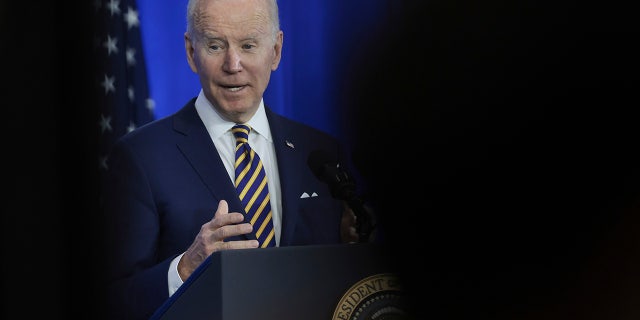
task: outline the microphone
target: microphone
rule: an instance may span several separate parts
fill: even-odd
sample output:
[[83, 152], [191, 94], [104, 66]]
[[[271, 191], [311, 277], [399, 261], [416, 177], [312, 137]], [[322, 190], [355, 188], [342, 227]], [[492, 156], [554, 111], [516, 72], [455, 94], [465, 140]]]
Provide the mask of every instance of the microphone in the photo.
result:
[[317, 178], [321, 181], [328, 184], [331, 194], [333, 198], [345, 201], [354, 212], [356, 219], [356, 230], [359, 236], [359, 242], [366, 242], [368, 239], [372, 230], [371, 219], [368, 212], [364, 207], [364, 202], [356, 193], [356, 184], [352, 177], [341, 167], [339, 163], [332, 159], [326, 151], [320, 150], [314, 150], [309, 155], [307, 162], [308, 166]]

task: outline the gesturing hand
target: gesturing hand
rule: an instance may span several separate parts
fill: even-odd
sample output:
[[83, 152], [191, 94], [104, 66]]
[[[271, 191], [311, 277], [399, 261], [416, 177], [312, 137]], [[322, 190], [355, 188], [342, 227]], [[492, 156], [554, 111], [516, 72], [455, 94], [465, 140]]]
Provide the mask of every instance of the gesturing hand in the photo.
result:
[[246, 234], [252, 232], [252, 225], [248, 223], [241, 223], [244, 219], [243, 215], [238, 212], [228, 212], [228, 205], [225, 200], [221, 200], [213, 218], [208, 222], [201, 226], [200, 230], [193, 242], [181, 258], [178, 265], [178, 272], [183, 281], [187, 279], [200, 264], [210, 255], [214, 252], [223, 250], [238, 249], [257, 248], [259, 244], [257, 240], [242, 240], [225, 242], [224, 240], [229, 237]]

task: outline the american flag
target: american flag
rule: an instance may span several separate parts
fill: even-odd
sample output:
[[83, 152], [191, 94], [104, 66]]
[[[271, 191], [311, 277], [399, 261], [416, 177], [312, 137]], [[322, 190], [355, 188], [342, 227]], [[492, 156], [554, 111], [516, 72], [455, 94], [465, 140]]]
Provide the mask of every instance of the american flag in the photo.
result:
[[97, 22], [94, 46], [97, 63], [96, 82], [96, 95], [100, 112], [97, 122], [100, 132], [100, 154], [99, 165], [102, 170], [108, 170], [108, 152], [116, 140], [125, 134], [154, 119], [154, 103], [148, 92], [146, 68], [141, 40], [140, 19], [135, 0], [95, 0], [94, 5], [97, 16]]

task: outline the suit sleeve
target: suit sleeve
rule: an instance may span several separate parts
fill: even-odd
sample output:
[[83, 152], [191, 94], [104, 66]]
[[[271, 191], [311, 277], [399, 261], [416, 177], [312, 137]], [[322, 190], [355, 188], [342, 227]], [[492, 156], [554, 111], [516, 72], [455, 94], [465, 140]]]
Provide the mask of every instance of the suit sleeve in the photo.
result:
[[159, 232], [159, 217], [142, 163], [137, 158], [132, 148], [122, 141], [115, 146], [110, 156], [108, 172], [104, 177], [103, 183], [102, 196], [106, 245], [106, 278], [108, 290], [107, 309], [110, 319], [147, 319], [169, 297], [167, 274], [171, 258], [157, 262], [157, 251]]

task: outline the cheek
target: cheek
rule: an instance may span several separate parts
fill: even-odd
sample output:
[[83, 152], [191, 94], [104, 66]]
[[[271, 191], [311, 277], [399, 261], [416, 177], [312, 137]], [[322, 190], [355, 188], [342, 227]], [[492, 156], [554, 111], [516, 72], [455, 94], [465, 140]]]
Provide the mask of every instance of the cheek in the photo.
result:
[[196, 56], [194, 60], [198, 71], [198, 73], [208, 78], [210, 78], [217, 68], [220, 68], [219, 63], [214, 59], [209, 56]]
[[206, 52], [202, 51], [198, 52], [194, 52], [194, 60], [199, 70], [201, 70], [205, 69], [208, 65], [212, 63], [211, 59], [207, 54]]

